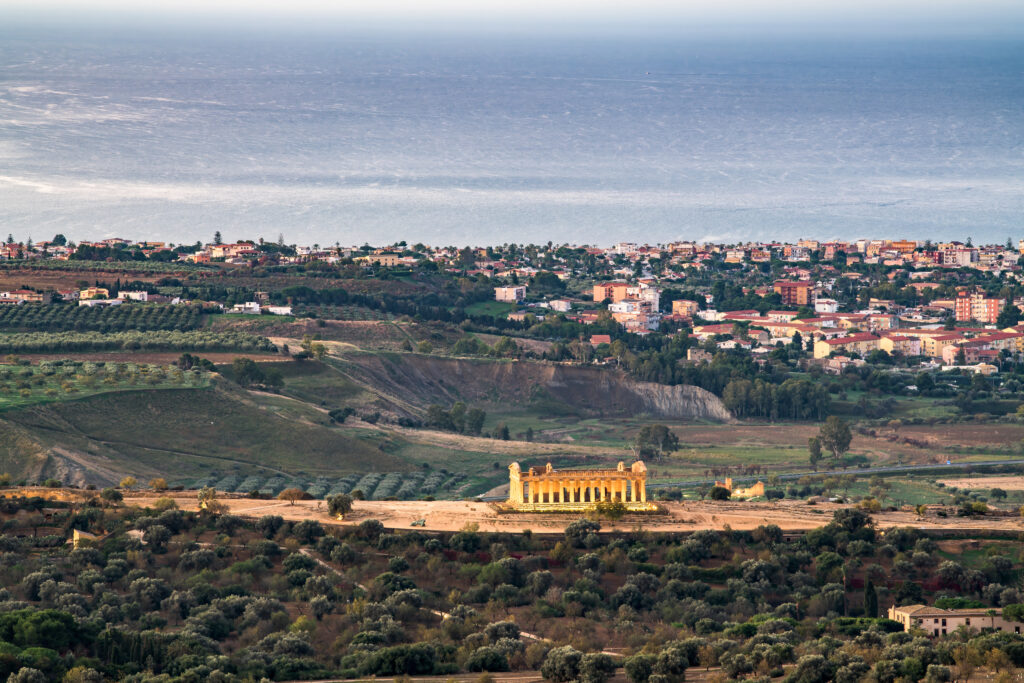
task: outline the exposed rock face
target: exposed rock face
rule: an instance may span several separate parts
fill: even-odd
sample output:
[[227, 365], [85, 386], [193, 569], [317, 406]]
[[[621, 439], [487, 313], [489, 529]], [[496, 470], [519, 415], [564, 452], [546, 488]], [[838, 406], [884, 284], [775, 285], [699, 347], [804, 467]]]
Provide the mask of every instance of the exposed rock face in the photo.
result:
[[407, 354], [403, 355], [369, 354], [348, 356], [347, 373], [352, 379], [378, 395], [382, 405], [400, 413], [415, 414], [431, 403], [449, 405], [455, 401], [533, 404], [550, 405], [555, 409], [591, 416], [628, 416], [644, 414], [665, 419], [698, 419], [730, 421], [731, 415], [718, 397], [698, 387], [683, 385], [671, 386], [637, 381], [621, 371], [550, 363], [456, 359]]

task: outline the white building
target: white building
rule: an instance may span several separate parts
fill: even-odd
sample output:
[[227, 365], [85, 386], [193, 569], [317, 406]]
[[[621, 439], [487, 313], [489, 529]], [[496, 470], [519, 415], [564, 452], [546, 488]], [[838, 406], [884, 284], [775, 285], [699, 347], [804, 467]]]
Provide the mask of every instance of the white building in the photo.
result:
[[234, 313], [253, 314], [258, 315], [261, 313], [261, 305], [257, 302], [254, 301], [250, 302], [245, 302], [240, 304], [236, 304], [232, 307], [231, 312]]
[[838, 309], [838, 303], [836, 300], [824, 298], [815, 298], [815, 313], [836, 313]]
[[501, 287], [495, 287], [495, 300], [500, 302], [515, 303], [522, 302], [525, 298], [526, 286], [521, 286]]

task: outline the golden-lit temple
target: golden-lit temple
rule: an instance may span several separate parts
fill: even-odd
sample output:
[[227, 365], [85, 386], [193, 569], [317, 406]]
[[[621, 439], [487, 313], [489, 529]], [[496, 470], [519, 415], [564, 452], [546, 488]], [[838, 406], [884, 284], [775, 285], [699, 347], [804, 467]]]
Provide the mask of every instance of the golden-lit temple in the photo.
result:
[[645, 511], [657, 509], [655, 505], [647, 501], [646, 490], [647, 469], [642, 461], [636, 461], [627, 469], [623, 462], [619, 462], [616, 469], [556, 471], [549, 462], [542, 471], [532, 467], [524, 473], [516, 462], [509, 465], [510, 479], [509, 505], [518, 511], [574, 511], [595, 509], [599, 502], [622, 502], [629, 511]]

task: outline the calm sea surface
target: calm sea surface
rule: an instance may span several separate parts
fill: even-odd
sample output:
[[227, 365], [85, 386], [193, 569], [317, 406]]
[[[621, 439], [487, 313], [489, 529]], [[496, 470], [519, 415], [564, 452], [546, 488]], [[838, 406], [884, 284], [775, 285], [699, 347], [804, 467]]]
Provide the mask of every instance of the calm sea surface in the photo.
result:
[[645, 42], [354, 37], [250, 39], [173, 36], [32, 35], [0, 29], [0, 230], [40, 240], [61, 232], [78, 237], [118, 236], [188, 242], [222, 231], [226, 238], [284, 235], [288, 242], [347, 244], [403, 239], [438, 244], [568, 241], [604, 244], [626, 239], [654, 242], [684, 238], [726, 240], [814, 237], [973, 238], [976, 243], [1024, 238], [1024, 42], [827, 43], [823, 42], [714, 43], [688, 38]]

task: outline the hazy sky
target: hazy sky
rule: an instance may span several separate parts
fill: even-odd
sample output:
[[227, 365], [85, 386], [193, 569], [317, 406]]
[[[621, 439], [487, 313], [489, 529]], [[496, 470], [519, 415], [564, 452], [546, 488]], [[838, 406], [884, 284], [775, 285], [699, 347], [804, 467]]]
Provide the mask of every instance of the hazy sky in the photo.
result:
[[137, 19], [164, 14], [184, 20], [258, 23], [268, 20], [299, 24], [327, 21], [332, 24], [365, 23], [411, 27], [531, 26], [538, 29], [602, 27], [634, 28], [737, 27], [810, 27], [846, 30], [868, 29], [884, 33], [944, 33], [1021, 35], [1024, 31], [1024, 3], [1020, 0], [379, 0], [62, 0], [0, 0], [0, 15], [28, 19], [46, 16], [67, 20], [102, 21], [112, 18]]

